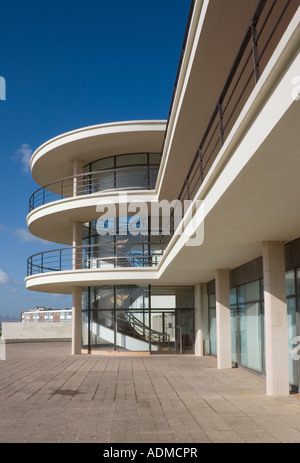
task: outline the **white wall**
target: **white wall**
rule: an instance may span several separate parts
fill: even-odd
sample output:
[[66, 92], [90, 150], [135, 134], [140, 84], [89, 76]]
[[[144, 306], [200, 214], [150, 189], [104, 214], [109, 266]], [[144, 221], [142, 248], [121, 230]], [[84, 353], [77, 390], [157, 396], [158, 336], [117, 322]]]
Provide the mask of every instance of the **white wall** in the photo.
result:
[[59, 339], [71, 339], [72, 333], [72, 323], [49, 322], [45, 323], [38, 323], [6, 322], [2, 322], [2, 339], [7, 340], [32, 340]]

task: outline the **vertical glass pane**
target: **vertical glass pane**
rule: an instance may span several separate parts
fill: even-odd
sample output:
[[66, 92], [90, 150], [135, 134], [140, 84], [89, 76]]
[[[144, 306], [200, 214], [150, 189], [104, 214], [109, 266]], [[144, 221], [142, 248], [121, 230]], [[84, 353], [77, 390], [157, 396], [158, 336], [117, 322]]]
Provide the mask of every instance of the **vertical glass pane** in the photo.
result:
[[287, 298], [287, 312], [288, 338], [289, 360], [289, 374], [290, 384], [294, 386], [298, 386], [298, 365], [297, 354], [299, 353], [297, 350], [297, 342], [296, 338], [297, 334], [296, 317], [296, 298]]
[[116, 307], [119, 309], [141, 309], [148, 308], [148, 286], [143, 287], [134, 285], [121, 285], [117, 286], [116, 295]]
[[171, 311], [170, 309], [161, 310], [157, 310], [153, 309], [155, 310], [151, 310], [151, 351], [164, 353], [176, 351], [176, 321], [175, 310]]
[[135, 351], [149, 351], [149, 315], [148, 311], [121, 310], [117, 310], [116, 315], [116, 350]]
[[[295, 295], [295, 274], [294, 270], [293, 270], [286, 272], [285, 276], [286, 282], [286, 296]], [[298, 279], [298, 274], [297, 276], [297, 281]]]
[[296, 273], [297, 283], [297, 294], [300, 295], [300, 269], [297, 269]]
[[210, 350], [211, 354], [216, 355], [217, 355], [216, 336], [216, 311], [215, 307], [214, 309], [211, 308], [209, 312], [210, 320], [210, 328], [209, 332], [210, 338]]
[[133, 154], [121, 155], [116, 157], [116, 166], [118, 167], [122, 166], [139, 165], [146, 165], [147, 163], [147, 154], [145, 153], [136, 153], [138, 154]]
[[82, 312], [82, 346], [86, 348], [90, 347], [89, 346], [89, 329], [88, 316], [88, 312]]
[[243, 303], [249, 301], [259, 301], [260, 299], [260, 288], [259, 281], [253, 281], [255, 282], [248, 283], [237, 288], [238, 290], [238, 299], [239, 303]]
[[179, 340], [180, 345], [179, 346], [179, 353], [188, 351], [192, 352], [194, 349], [194, 329], [193, 310], [176, 310], [176, 328], [179, 332], [179, 336], [182, 336]]
[[119, 189], [124, 189], [139, 188], [143, 189], [148, 186], [148, 175], [146, 165], [144, 169], [143, 167], [137, 168], [132, 167], [131, 169], [117, 170], [116, 175], [117, 182], [116, 187]]
[[[151, 307], [156, 308], [161, 308], [165, 308], [168, 300], [168, 307], [173, 308], [178, 308], [182, 309], [187, 308], [194, 308], [194, 291], [193, 287], [189, 286], [160, 287], [154, 286], [156, 287], [151, 287]], [[160, 307], [159, 304], [165, 304]]]
[[90, 288], [90, 292], [91, 308], [95, 310], [96, 309], [113, 309], [115, 305], [114, 296], [114, 287], [112, 286], [101, 286], [97, 287], [92, 287]]
[[232, 305], [236, 305], [237, 303], [237, 288], [231, 288], [230, 291], [230, 304]]
[[150, 168], [149, 171], [149, 185], [146, 185], [151, 189], [155, 189], [155, 187], [157, 179], [158, 173], [158, 169], [154, 168]]
[[159, 153], [150, 153], [149, 156], [149, 164], [152, 165], [159, 165], [161, 160], [161, 154]]
[[113, 189], [116, 187], [115, 182], [115, 172], [110, 170], [109, 171], [105, 171], [95, 174], [91, 174], [90, 179], [90, 193], [107, 190]]
[[231, 311], [231, 333], [232, 353], [232, 361], [238, 363], [238, 355], [237, 336], [237, 329], [238, 331], [237, 322], [237, 308], [232, 306]]
[[104, 350], [114, 350], [114, 343], [115, 335], [114, 331], [115, 326], [114, 317], [114, 311], [108, 310], [98, 310], [96, 311], [91, 311], [90, 316], [91, 316], [90, 325], [90, 347], [99, 349]]
[[113, 169], [114, 167], [114, 157], [109, 157], [107, 158], [101, 159], [93, 162], [92, 164], [91, 162], [91, 171], [94, 172], [106, 169]]
[[215, 308], [216, 304], [216, 301], [215, 294], [210, 294], [208, 298], [209, 298], [209, 307], [211, 308]]
[[260, 303], [254, 303], [252, 304], [247, 304], [239, 306], [239, 318], [240, 324], [239, 328], [240, 342], [240, 363], [244, 366], [257, 371], [262, 371], [261, 338]]

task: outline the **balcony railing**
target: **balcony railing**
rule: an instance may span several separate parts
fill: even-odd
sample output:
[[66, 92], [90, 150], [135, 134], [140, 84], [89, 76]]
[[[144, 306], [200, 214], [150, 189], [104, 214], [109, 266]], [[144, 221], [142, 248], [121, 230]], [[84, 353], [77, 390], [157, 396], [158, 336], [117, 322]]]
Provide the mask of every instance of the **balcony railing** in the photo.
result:
[[262, 72], [279, 42], [291, 19], [299, 5], [299, 1], [293, 0], [259, 0], [256, 10], [252, 18], [222, 91], [217, 101], [213, 112], [209, 120], [178, 196], [181, 201], [193, 199], [200, 186], [207, 175], [247, 100], [258, 81]]
[[32, 194], [29, 201], [29, 212], [40, 206], [62, 199], [80, 195], [88, 195], [102, 191], [109, 191], [113, 190], [117, 191], [137, 189], [154, 189], [157, 177], [159, 166], [154, 166], [136, 165], [134, 166], [126, 166], [110, 169], [108, 169], [71, 176], [60, 179], [41, 187]]
[[86, 269], [101, 269], [105, 270], [114, 268], [135, 267], [156, 267], [158, 264], [164, 252], [164, 246], [161, 244], [156, 244], [148, 242], [143, 243], [139, 242], [130, 242], [130, 245], [115, 243], [99, 245], [86, 245], [74, 247], [67, 247], [38, 253], [28, 258], [27, 263], [27, 276], [51, 272]]

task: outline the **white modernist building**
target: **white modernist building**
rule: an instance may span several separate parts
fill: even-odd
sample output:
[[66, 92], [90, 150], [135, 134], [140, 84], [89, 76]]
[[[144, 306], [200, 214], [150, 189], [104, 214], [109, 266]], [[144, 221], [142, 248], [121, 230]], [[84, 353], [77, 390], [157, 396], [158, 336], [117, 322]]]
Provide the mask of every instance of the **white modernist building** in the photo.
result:
[[[181, 354], [216, 355], [218, 368], [242, 367], [266, 377], [267, 394], [284, 395], [299, 387], [299, 370], [298, 349], [300, 297], [300, 184], [300, 103], [299, 99], [300, 73], [300, 9], [298, 0], [225, 0], [194, 0], [191, 6], [168, 121], [137, 121], [103, 124], [75, 130], [52, 139], [37, 149], [31, 159], [32, 176], [41, 187], [31, 196], [28, 229], [36, 236], [58, 243], [55, 249], [28, 258], [27, 289], [73, 295], [73, 314], [72, 353], [130, 353], [147, 355], [171, 352]], [[176, 209], [162, 207], [172, 203]]]

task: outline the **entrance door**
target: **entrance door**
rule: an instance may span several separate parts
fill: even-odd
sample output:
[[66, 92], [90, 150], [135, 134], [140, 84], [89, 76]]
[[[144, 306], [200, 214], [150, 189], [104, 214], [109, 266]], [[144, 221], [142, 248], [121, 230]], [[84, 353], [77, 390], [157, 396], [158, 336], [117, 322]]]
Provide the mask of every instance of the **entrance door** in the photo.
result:
[[151, 353], [172, 353], [176, 354], [189, 353], [193, 352], [194, 346], [193, 310], [189, 310], [171, 309], [160, 310], [156, 309], [151, 311]]
[[176, 344], [175, 340], [176, 334], [175, 310], [152, 310], [151, 313], [151, 352], [163, 353], [174, 352], [176, 348]]

